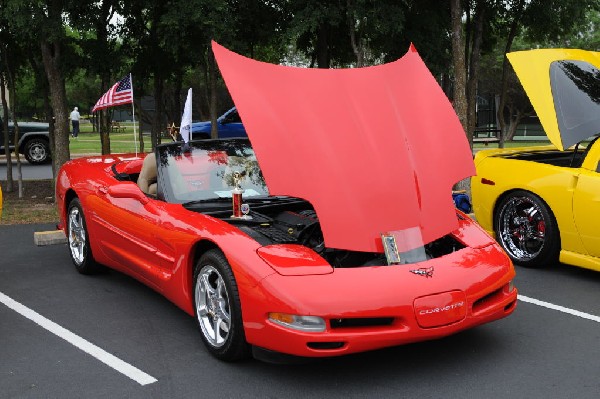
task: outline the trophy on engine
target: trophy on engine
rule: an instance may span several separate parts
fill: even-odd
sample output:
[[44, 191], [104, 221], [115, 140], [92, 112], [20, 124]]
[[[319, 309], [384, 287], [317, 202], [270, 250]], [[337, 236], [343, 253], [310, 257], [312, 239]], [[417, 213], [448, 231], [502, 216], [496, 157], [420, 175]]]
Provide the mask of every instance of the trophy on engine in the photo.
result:
[[242, 195], [244, 191], [241, 187], [241, 181], [245, 176], [245, 172], [234, 172], [233, 176], [234, 184], [234, 188], [232, 191], [232, 203], [233, 211], [232, 218], [243, 219], [248, 220], [253, 218], [249, 215], [250, 209], [249, 204], [242, 203], [243, 199]]

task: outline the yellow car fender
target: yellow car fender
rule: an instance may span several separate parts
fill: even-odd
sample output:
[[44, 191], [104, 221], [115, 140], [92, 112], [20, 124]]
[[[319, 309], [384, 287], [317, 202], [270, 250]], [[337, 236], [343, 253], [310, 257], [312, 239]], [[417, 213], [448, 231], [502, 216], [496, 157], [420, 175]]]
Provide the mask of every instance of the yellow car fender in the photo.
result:
[[533, 193], [542, 199], [548, 206], [556, 220], [560, 233], [561, 247], [570, 251], [581, 252], [585, 251], [573, 219], [572, 206], [573, 190], [577, 183], [577, 169], [571, 170], [551, 165], [493, 156], [499, 154], [523, 151], [523, 148], [510, 150], [484, 150], [477, 154], [475, 158], [478, 174], [472, 178], [471, 190], [474, 213], [477, 221], [490, 234], [495, 237], [494, 226], [494, 216], [498, 205], [504, 196], [515, 190], [523, 190]]

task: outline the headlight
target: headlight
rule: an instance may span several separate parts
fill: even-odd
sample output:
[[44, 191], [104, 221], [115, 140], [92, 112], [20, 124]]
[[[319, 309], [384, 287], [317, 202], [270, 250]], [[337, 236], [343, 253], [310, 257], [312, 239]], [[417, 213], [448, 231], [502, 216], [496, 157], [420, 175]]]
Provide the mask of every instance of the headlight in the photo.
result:
[[514, 289], [514, 283], [512, 279], [508, 284], [508, 293], [511, 293]]
[[291, 329], [308, 332], [324, 332], [326, 327], [325, 322], [321, 317], [315, 316], [304, 316], [287, 314], [283, 313], [273, 312], [268, 315], [269, 320], [277, 324]]

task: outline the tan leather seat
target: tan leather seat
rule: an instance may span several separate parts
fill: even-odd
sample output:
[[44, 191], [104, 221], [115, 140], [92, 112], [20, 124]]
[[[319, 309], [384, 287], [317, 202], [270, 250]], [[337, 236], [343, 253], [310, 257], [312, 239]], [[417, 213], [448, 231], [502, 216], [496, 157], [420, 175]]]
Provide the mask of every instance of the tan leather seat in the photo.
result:
[[141, 171], [137, 180], [137, 184], [140, 188], [142, 192], [152, 195], [156, 195], [157, 191], [157, 166], [155, 153], [152, 152], [147, 154], [143, 162]]

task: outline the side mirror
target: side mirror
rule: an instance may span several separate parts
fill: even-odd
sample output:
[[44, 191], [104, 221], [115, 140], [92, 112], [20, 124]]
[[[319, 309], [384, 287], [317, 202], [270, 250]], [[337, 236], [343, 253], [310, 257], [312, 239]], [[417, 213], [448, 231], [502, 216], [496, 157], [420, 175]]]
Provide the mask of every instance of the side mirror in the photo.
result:
[[129, 198], [137, 200], [143, 204], [147, 204], [149, 201], [148, 197], [145, 195], [135, 183], [127, 182], [129, 183], [121, 183], [113, 185], [109, 187], [107, 193], [111, 196], [115, 198]]

